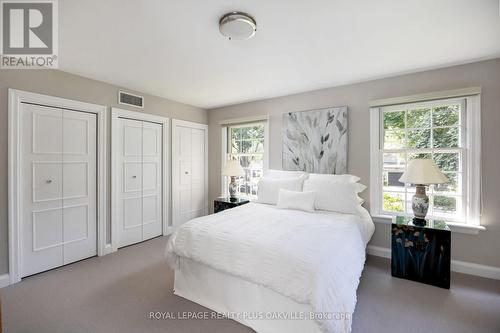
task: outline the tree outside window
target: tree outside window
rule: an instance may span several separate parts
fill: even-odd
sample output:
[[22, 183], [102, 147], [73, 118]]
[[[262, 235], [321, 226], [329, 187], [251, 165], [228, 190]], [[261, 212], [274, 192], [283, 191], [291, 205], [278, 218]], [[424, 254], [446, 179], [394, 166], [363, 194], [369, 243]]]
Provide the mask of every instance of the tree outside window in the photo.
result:
[[228, 127], [228, 146], [229, 157], [239, 160], [240, 164], [245, 171], [245, 176], [237, 178], [239, 196], [253, 199], [257, 197], [257, 184], [263, 175], [264, 159], [264, 123], [253, 123], [249, 124], [237, 125]]
[[383, 135], [381, 144], [382, 150], [382, 191], [383, 195], [382, 206], [382, 211], [386, 213], [411, 213], [411, 199], [415, 191], [414, 185], [401, 183], [399, 179], [404, 171], [409, 160], [419, 158], [432, 158], [450, 181], [446, 184], [431, 185], [429, 189], [430, 205], [429, 216], [460, 220], [463, 215], [463, 205], [462, 180], [463, 176], [462, 159], [462, 149], [464, 145], [462, 138], [462, 103], [452, 103], [448, 104], [436, 102], [435, 104], [420, 108], [405, 107], [403, 104], [400, 109], [392, 109], [382, 112], [382, 121]]

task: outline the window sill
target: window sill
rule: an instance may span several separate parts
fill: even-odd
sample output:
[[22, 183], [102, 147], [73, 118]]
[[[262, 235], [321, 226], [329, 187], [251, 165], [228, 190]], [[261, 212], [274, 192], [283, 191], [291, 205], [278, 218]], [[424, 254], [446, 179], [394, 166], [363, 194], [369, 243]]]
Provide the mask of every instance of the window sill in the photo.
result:
[[[450, 228], [452, 232], [466, 234], [475, 235], [479, 234], [479, 231], [484, 231], [487, 229], [483, 226], [475, 225], [467, 225], [462, 223], [452, 222], [446, 222]], [[392, 224], [392, 216], [384, 215], [372, 215], [372, 218], [375, 223], [386, 224]]]

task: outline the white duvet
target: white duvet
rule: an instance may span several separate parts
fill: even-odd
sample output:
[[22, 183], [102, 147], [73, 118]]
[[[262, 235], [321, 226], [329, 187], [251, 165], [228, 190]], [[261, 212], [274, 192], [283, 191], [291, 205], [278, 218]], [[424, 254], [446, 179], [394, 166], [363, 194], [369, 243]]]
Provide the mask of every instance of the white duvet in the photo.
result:
[[[168, 242], [166, 251], [168, 263], [175, 269], [179, 264], [179, 258], [184, 257], [204, 264], [210, 267], [269, 288], [300, 303], [310, 304], [316, 313], [325, 316], [317, 322], [323, 332], [349, 332], [351, 328], [351, 321], [356, 302], [356, 293], [365, 259], [365, 247], [374, 230], [373, 223], [367, 211], [363, 207], [358, 216], [354, 215], [326, 212], [318, 212], [312, 213], [300, 211], [279, 209], [271, 205], [251, 203], [218, 213], [191, 220], [180, 227], [172, 234]], [[341, 319], [342, 314], [347, 314], [347, 320]]]

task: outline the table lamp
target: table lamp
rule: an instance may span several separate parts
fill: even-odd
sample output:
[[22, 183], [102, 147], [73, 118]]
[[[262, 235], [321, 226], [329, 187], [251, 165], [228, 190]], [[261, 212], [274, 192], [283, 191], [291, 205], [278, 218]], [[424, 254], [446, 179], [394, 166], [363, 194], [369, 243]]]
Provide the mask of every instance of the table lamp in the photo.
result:
[[245, 175], [245, 171], [244, 170], [241, 166], [238, 160], [235, 160], [231, 159], [229, 160], [228, 160], [222, 172], [223, 177], [224, 176], [229, 176], [230, 178], [229, 189], [230, 199], [235, 200], [236, 198], [237, 188], [236, 177]]
[[412, 207], [415, 218], [413, 223], [421, 225], [425, 225], [425, 217], [427, 213], [429, 205], [429, 199], [426, 193], [426, 185], [435, 184], [440, 184], [448, 182], [447, 178], [439, 169], [432, 159], [415, 159], [409, 161], [407, 168], [399, 180], [401, 182], [415, 184], [416, 188], [416, 192], [412, 200]]

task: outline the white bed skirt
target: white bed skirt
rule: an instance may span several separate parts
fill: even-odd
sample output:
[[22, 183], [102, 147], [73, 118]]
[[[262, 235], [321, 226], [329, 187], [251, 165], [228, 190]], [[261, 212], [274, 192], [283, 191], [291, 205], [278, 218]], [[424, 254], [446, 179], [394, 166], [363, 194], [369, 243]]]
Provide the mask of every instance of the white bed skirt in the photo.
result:
[[[311, 333], [320, 332], [319, 327], [315, 321], [309, 318], [309, 314], [313, 311], [311, 305], [298, 303], [293, 300], [265, 287], [213, 269], [207, 266], [181, 257], [179, 269], [175, 271], [174, 294], [192, 301], [219, 313], [227, 315], [231, 318], [251, 328], [260, 333], [300, 333], [307, 332]], [[290, 320], [283, 320], [284, 316], [289, 316]]]

